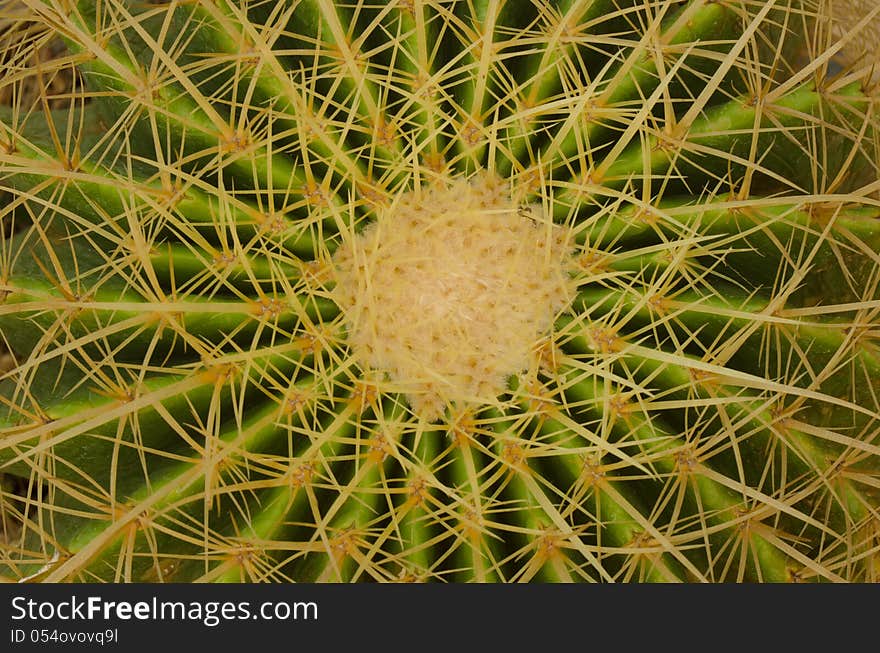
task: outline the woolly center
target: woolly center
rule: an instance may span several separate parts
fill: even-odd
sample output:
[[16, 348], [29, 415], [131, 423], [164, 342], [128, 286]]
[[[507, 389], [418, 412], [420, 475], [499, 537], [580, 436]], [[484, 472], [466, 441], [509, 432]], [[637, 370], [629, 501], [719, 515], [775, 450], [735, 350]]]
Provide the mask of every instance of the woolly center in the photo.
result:
[[394, 390], [404, 393], [411, 407], [426, 420], [436, 420], [448, 406], [493, 402], [505, 390], [508, 377], [530, 366], [530, 355], [540, 337], [551, 328], [556, 315], [571, 300], [572, 288], [565, 266], [571, 248], [565, 229], [555, 225], [537, 206], [519, 207], [511, 196], [510, 189], [496, 177], [486, 175], [402, 195], [368, 227], [345, 242], [334, 256], [337, 283], [334, 297], [344, 312], [353, 353], [368, 367], [387, 373]]

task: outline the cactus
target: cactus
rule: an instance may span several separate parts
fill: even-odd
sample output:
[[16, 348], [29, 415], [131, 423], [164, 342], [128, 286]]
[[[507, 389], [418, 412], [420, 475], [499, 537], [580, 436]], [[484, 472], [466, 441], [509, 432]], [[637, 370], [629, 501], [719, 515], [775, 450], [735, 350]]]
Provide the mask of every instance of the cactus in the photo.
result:
[[[833, 67], [857, 32], [839, 33], [825, 0], [449, 0], [376, 3], [94, 0], [27, 0], [4, 16], [13, 29], [3, 39], [0, 121], [0, 333], [10, 361], [0, 372], [0, 450], [3, 577], [51, 582], [330, 581], [872, 581], [880, 575], [880, 357], [876, 345], [880, 289], [877, 108], [868, 64]], [[65, 47], [52, 58], [36, 56], [54, 42]]]

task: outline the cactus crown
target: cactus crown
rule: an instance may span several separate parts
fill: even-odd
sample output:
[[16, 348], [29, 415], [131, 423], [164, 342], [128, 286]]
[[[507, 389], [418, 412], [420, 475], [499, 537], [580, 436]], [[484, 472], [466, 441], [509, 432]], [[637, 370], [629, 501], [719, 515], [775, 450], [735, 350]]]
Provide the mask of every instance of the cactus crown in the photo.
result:
[[550, 328], [558, 311], [572, 301], [566, 261], [569, 254], [564, 230], [543, 217], [541, 207], [517, 207], [499, 180], [488, 177], [470, 181], [460, 180], [446, 188], [407, 193], [363, 232], [342, 245], [335, 255], [337, 304], [348, 316], [352, 349], [369, 367], [387, 371], [419, 415], [432, 422], [457, 401], [465, 405], [493, 404], [505, 388], [507, 377], [529, 367], [529, 356], [539, 337]]
[[407, 2], [29, 0], [0, 7], [0, 194], [0, 327], [7, 363], [0, 363], [0, 450], [4, 577], [55, 581], [470, 580], [877, 580], [880, 543], [880, 363], [875, 342], [880, 295], [877, 105], [867, 61], [832, 64], [856, 32], [839, 33], [827, 0], [411, 0]]

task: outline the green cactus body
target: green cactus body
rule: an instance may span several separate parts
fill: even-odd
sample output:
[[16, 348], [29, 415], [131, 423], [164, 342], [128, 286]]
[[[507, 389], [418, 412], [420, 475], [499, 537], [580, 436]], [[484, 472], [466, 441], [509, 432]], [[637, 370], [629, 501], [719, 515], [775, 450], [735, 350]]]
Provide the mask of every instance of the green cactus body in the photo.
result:
[[[388, 2], [172, 2], [31, 0], [13, 22], [24, 36], [6, 49], [0, 118], [0, 220], [0, 332], [14, 362], [0, 368], [0, 455], [4, 530], [0, 563], [4, 578], [55, 581], [870, 581], [880, 573], [880, 358], [876, 346], [880, 289], [876, 107], [865, 70], [829, 74], [832, 34], [820, 0], [581, 0]], [[62, 37], [68, 53], [33, 69], [24, 55]], [[75, 80], [62, 98], [51, 94], [52, 81], [63, 74]]]

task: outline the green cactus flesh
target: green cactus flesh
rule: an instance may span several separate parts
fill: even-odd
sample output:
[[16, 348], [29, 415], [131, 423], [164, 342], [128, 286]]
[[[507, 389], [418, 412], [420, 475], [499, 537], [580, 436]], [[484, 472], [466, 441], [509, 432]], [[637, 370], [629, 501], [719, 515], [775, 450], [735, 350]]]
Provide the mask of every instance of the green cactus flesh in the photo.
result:
[[[876, 120], [868, 67], [828, 68], [840, 47], [821, 0], [452, 0], [361, 3], [200, 0], [185, 2], [26, 0], [24, 9], [6, 9], [0, 115], [0, 339], [6, 362], [0, 369], [0, 568], [5, 579], [51, 581], [871, 581], [880, 576], [880, 319], [880, 214]], [[64, 51], [33, 66], [34, 52], [63, 40]]]

